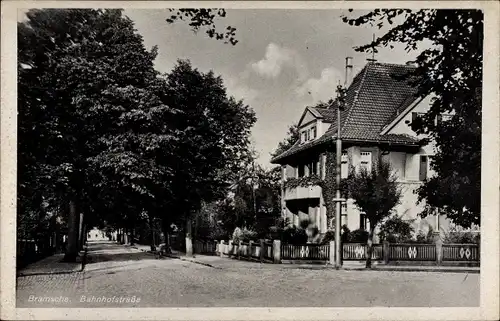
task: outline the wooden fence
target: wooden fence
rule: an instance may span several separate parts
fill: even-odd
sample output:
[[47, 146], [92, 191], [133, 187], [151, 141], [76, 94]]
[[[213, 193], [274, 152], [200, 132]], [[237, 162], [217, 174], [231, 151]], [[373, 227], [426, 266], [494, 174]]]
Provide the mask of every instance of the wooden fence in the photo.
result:
[[[221, 241], [195, 246], [195, 253], [216, 254], [241, 259], [251, 259], [279, 263], [283, 261], [306, 261], [329, 262], [333, 264], [335, 260], [334, 255], [335, 243], [323, 244], [303, 244], [299, 245], [283, 244], [278, 240], [272, 241], [261, 240], [252, 242], [243, 242]], [[478, 244], [443, 244], [439, 242], [435, 244], [397, 243], [389, 243], [385, 242], [381, 244], [373, 244], [372, 253], [372, 260], [385, 262], [387, 264], [401, 262], [429, 263], [438, 265], [458, 263], [479, 264], [480, 258], [480, 248]], [[359, 261], [366, 260], [368, 245], [360, 243], [343, 243], [342, 248], [342, 261]]]
[[475, 244], [443, 244], [442, 249], [442, 261], [480, 261], [480, 254], [479, 245]]
[[390, 252], [389, 256], [389, 260], [402, 261], [407, 261], [411, 260], [418, 261], [436, 261], [436, 244], [390, 244], [389, 246]]
[[217, 241], [204, 241], [206, 242], [200, 241], [195, 241], [193, 244], [193, 252], [199, 254], [216, 254], [217, 248]]
[[293, 244], [282, 244], [281, 247], [281, 260], [307, 260], [328, 261], [330, 256], [329, 255], [329, 244], [324, 245], [318, 244], [292, 245]]
[[213, 254], [218, 254], [222, 256], [226, 256], [241, 259], [251, 259], [263, 261], [273, 261], [273, 243], [271, 242], [262, 240], [257, 242], [253, 241], [247, 242], [240, 242], [234, 243], [231, 241], [223, 241], [217, 242], [213, 249]]
[[[367, 244], [357, 243], [344, 243], [343, 246], [342, 260], [365, 260], [367, 256], [368, 248]], [[374, 244], [372, 247], [372, 256], [371, 256], [373, 260], [383, 260], [384, 256], [383, 255], [383, 244]]]

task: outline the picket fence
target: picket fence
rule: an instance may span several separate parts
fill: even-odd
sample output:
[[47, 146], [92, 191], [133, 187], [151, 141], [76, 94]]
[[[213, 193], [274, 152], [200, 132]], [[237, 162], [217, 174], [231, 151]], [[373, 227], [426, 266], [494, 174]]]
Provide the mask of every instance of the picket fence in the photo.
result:
[[251, 241], [247, 242], [242, 242], [234, 243], [231, 241], [221, 241], [217, 242], [216, 250], [215, 250], [214, 254], [218, 254], [222, 256], [234, 257], [240, 259], [249, 259], [263, 261], [273, 261], [273, 242], [262, 240], [258, 242]]
[[[313, 261], [321, 263], [333, 263], [335, 243], [323, 244], [303, 244], [299, 245], [289, 244], [283, 244], [278, 240], [264, 240], [245, 242], [224, 241], [195, 242], [194, 249], [195, 253], [225, 256], [240, 259], [257, 260], [264, 262], [283, 263], [293, 261]], [[387, 263], [407, 262], [418, 264], [428, 262], [439, 265], [443, 264], [462, 263], [480, 264], [480, 248], [478, 244], [443, 244], [439, 242], [435, 244], [391, 243], [384, 242], [383, 244], [373, 244], [372, 249], [372, 260]], [[342, 248], [342, 261], [362, 261], [367, 259], [368, 248], [367, 244], [357, 243], [343, 243]]]

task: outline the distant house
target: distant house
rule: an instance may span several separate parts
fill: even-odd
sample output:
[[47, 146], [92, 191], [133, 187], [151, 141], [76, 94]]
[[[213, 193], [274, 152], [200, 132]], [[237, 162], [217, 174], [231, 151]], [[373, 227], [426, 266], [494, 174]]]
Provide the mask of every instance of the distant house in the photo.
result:
[[[347, 177], [350, 165], [355, 168], [366, 167], [369, 171], [380, 155], [390, 162], [397, 175], [403, 191], [401, 203], [397, 208], [397, 214], [406, 219], [415, 219], [414, 223], [415, 230], [427, 232], [430, 227], [434, 230], [448, 230], [449, 222], [445, 217], [429, 217], [421, 220], [417, 215], [422, 209], [422, 204], [417, 205], [417, 195], [413, 192], [426, 179], [433, 175], [429, 163], [434, 154], [434, 147], [432, 143], [424, 145], [411, 127], [411, 122], [429, 109], [431, 97], [421, 98], [416, 97], [416, 88], [412, 87], [408, 81], [395, 77], [405, 74], [413, 68], [412, 66], [370, 62], [355, 76], [346, 93], [346, 108], [341, 113], [342, 164], [341, 177]], [[288, 150], [272, 159], [271, 163], [282, 165], [283, 192], [282, 215], [298, 226], [302, 220], [309, 219], [318, 227], [320, 233], [325, 233], [327, 229], [327, 220], [325, 203], [320, 185], [306, 187], [294, 186], [290, 187], [285, 183], [292, 178], [299, 178], [316, 175], [320, 179], [325, 179], [325, 165], [327, 152], [335, 152], [335, 143], [337, 132], [337, 115], [336, 102], [329, 108], [306, 107], [299, 121], [300, 140]], [[351, 198], [342, 205], [342, 225], [346, 225], [350, 230], [367, 229], [369, 224], [365, 217], [353, 203]], [[446, 121], [447, 117], [442, 116], [435, 121]]]

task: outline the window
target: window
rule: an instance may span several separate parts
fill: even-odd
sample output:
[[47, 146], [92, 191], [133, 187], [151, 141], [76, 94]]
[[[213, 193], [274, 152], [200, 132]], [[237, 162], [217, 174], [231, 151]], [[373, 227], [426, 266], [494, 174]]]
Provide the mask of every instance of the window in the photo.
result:
[[413, 112], [412, 113], [411, 129], [414, 131], [416, 131], [416, 127], [415, 125], [417, 122], [419, 118], [424, 117], [422, 116], [426, 114], [425, 113]]
[[439, 126], [443, 124], [443, 123], [448, 121], [452, 119], [452, 115], [444, 114], [442, 114], [437, 116], [436, 125]]
[[319, 174], [318, 173], [317, 163], [318, 162], [315, 161], [311, 162], [309, 166], [310, 166], [310, 176], [315, 175]]
[[315, 139], [317, 136], [317, 131], [316, 126], [314, 126], [310, 129], [311, 133], [311, 139]]
[[370, 172], [372, 168], [372, 153], [370, 152], [361, 152], [361, 158], [360, 167], [362, 168], [366, 168], [367, 171]]
[[307, 135], [306, 131], [302, 131], [301, 136], [301, 142], [303, 143], [307, 141]]
[[347, 178], [348, 176], [348, 165], [349, 167], [348, 160], [348, 156], [347, 151], [343, 151], [342, 153], [341, 160], [341, 178]]
[[365, 213], [361, 213], [360, 216], [360, 230], [366, 230], [367, 226], [367, 220], [366, 215]]
[[427, 179], [428, 165], [428, 157], [424, 155], [420, 156], [420, 163], [419, 176], [419, 180], [423, 181]]
[[304, 177], [305, 175], [305, 166], [303, 165], [298, 165], [298, 177], [301, 178], [299, 177]]
[[310, 128], [301, 132], [301, 142], [304, 143], [311, 140], [315, 139], [317, 136], [317, 128], [318, 127], [314, 126]]

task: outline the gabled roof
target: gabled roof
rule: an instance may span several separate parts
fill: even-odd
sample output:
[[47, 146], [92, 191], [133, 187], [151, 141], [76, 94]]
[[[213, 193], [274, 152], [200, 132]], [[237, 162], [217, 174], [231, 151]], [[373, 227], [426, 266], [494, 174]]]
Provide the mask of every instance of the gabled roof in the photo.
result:
[[[346, 92], [346, 108], [341, 113], [341, 138], [346, 141], [359, 142], [388, 143], [414, 146], [418, 145], [418, 139], [408, 135], [381, 135], [381, 130], [417, 99], [417, 89], [411, 85], [409, 80], [396, 79], [398, 75], [402, 76], [414, 70], [414, 66], [370, 62], [356, 76]], [[315, 140], [302, 144], [298, 142], [288, 150], [272, 159], [271, 163], [277, 163], [288, 157], [311, 147], [336, 139], [337, 127], [337, 121], [336, 110], [338, 102], [335, 100], [331, 108], [307, 107], [321, 114], [324, 119], [332, 124], [322, 136]]]
[[311, 110], [313, 110], [318, 113], [325, 122], [331, 122], [335, 119], [335, 115], [336, 111], [334, 109], [321, 107], [307, 107]]

